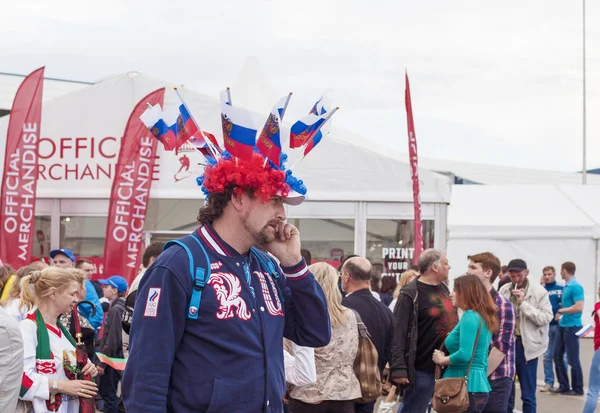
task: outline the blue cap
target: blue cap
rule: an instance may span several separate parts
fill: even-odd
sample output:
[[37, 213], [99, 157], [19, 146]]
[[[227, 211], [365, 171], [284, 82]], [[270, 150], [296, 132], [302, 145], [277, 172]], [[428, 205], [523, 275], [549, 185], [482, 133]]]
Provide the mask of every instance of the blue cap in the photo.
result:
[[66, 256], [73, 262], [77, 261], [76, 260], [75, 256], [71, 250], [65, 249], [56, 249], [58, 250], [53, 250], [50, 252], [50, 256], [53, 260], [56, 255], [61, 254]]
[[116, 276], [112, 276], [107, 279], [97, 281], [101, 284], [106, 285], [110, 285], [110, 286], [115, 288], [120, 292], [126, 292], [128, 288], [128, 284], [127, 282], [123, 277], [114, 275]]

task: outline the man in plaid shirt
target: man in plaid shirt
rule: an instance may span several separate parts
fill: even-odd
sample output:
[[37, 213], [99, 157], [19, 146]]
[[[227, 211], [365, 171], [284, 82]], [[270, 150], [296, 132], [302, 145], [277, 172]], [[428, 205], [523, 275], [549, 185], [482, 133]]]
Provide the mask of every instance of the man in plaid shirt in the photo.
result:
[[499, 331], [493, 335], [488, 358], [488, 375], [491, 388], [487, 405], [483, 411], [485, 413], [506, 413], [514, 382], [515, 370], [515, 332], [516, 314], [515, 309], [510, 300], [501, 295], [494, 289], [493, 284], [500, 272], [501, 268], [499, 259], [490, 252], [483, 252], [469, 257], [468, 273], [477, 276], [494, 299], [498, 309]]

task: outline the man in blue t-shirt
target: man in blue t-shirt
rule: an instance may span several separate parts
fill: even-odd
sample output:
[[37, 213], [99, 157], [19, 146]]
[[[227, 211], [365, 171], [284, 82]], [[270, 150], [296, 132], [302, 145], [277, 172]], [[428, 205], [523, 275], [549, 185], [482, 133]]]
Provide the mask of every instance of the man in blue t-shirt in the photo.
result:
[[[551, 391], [554, 387], [554, 383], [555, 379], [553, 367], [553, 353], [555, 336], [558, 329], [558, 322], [555, 317], [549, 324], [549, 344], [543, 360], [545, 381], [545, 386], [540, 390], [543, 392]], [[545, 289], [547, 290], [552, 307], [554, 317], [556, 316], [561, 306], [563, 286], [557, 284], [556, 279], [555, 268], [552, 266], [547, 266], [543, 268], [543, 281]]]
[[[580, 283], [576, 280], [575, 275], [576, 267], [574, 263], [570, 262], [564, 262], [561, 267], [561, 275], [565, 283], [562, 296], [562, 308], [558, 309], [556, 319], [559, 319], [559, 327], [555, 338], [553, 358], [556, 368], [556, 372], [560, 387], [552, 392], [569, 395], [583, 395], [583, 376], [579, 353], [579, 338], [575, 334], [582, 326], [582, 321], [581, 317], [584, 305], [584, 290]], [[564, 361], [564, 355], [566, 351], [568, 363], [571, 368], [572, 380], [572, 389], [569, 385], [569, 379], [566, 367]]]

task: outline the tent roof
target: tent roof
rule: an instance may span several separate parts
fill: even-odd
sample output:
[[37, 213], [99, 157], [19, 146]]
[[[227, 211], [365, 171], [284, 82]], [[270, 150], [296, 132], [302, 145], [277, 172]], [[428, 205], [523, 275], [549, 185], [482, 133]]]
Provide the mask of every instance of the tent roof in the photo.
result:
[[[309, 190], [309, 199], [319, 201], [345, 200], [350, 201], [412, 202], [412, 184], [409, 164], [403, 161], [404, 157], [379, 148], [375, 145], [357, 146], [352, 140], [367, 141], [347, 131], [336, 129], [295, 168], [295, 174], [306, 183]], [[161, 87], [167, 87], [165, 106], [177, 107], [176, 96], [169, 90], [173, 85], [158, 79], [134, 72], [108, 79], [44, 103], [42, 115], [42, 135], [56, 140], [62, 137], [94, 137], [121, 136], [134, 105], [148, 93]], [[201, 194], [192, 178], [174, 184], [173, 175], [180, 166], [178, 159], [172, 154], [165, 154], [161, 148], [158, 153], [161, 159], [160, 180], [153, 183], [152, 197], [169, 198], [200, 198]], [[42, 180], [38, 181], [38, 196], [52, 198], [58, 195], [62, 197], [85, 197], [108, 198], [112, 181], [106, 178], [91, 182], [73, 182]], [[221, 133], [219, 100], [184, 88], [179, 88], [191, 111], [202, 127], [220, 137]], [[421, 168], [420, 174], [422, 202], [449, 202], [451, 186], [448, 178]], [[0, 118], [0, 136], [5, 136], [9, 117]], [[194, 166], [200, 159], [193, 158], [197, 154], [189, 154]], [[0, 160], [4, 159], [4, 147], [0, 147]], [[53, 158], [41, 162], [57, 162]]]
[[[419, 160], [421, 166], [430, 170], [466, 180], [472, 183], [481, 184], [497, 184], [501, 185], [508, 184], [580, 184], [582, 180], [580, 173], [520, 168], [505, 166], [454, 161], [426, 158], [421, 157]], [[588, 184], [595, 185], [600, 185], [600, 175], [592, 174], [587, 174], [587, 180]]]
[[[92, 84], [87, 82], [51, 78], [45, 77], [44, 82], [43, 100], [47, 101], [70, 92], [84, 88]], [[0, 72], [0, 109], [10, 110], [12, 106], [14, 97], [19, 86], [26, 76], [17, 74], [7, 73]]]
[[452, 193], [448, 218], [449, 238], [510, 238], [562, 236], [567, 237], [595, 237], [600, 234], [600, 196], [595, 186], [569, 185], [454, 185]]

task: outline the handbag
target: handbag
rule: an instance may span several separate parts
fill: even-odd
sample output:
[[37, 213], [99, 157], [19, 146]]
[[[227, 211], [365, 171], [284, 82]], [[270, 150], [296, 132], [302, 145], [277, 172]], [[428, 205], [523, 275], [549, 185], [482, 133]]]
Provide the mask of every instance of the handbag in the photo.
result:
[[353, 310], [356, 316], [358, 332], [358, 351], [353, 366], [354, 372], [361, 386], [361, 398], [356, 400], [357, 403], [370, 403], [378, 399], [382, 392], [382, 385], [380, 373], [378, 365], [378, 353], [370, 338], [370, 334], [357, 311]]
[[[468, 383], [468, 379], [480, 336], [482, 325], [482, 321], [480, 318], [480, 323], [475, 342], [472, 354], [465, 377], [453, 378], [441, 378], [441, 367], [436, 364], [435, 371], [435, 381], [434, 392], [432, 400], [432, 407], [438, 413], [462, 413], [467, 411], [469, 407]], [[440, 351], [444, 350], [444, 343], [441, 344]]]

